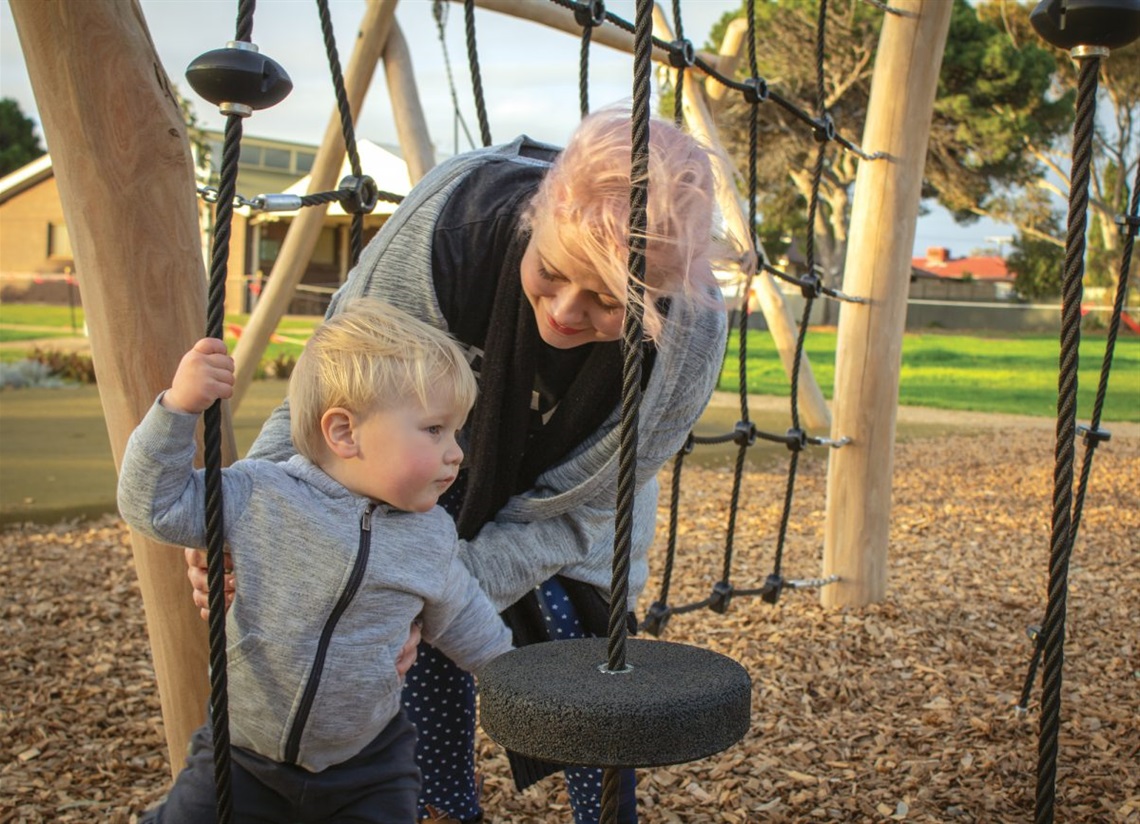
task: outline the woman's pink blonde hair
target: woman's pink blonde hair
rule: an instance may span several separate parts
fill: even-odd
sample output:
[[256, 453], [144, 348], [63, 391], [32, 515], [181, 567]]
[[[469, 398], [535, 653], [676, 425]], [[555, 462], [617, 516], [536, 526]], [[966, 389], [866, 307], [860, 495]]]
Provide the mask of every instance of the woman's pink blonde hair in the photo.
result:
[[[615, 297], [625, 303], [628, 295], [631, 164], [631, 122], [628, 110], [608, 108], [587, 117], [580, 124], [540, 186], [524, 216], [524, 226], [529, 229], [542, 259], [560, 272], [588, 271], [602, 277]], [[714, 214], [713, 173], [708, 150], [695, 139], [666, 121], [652, 118], [650, 126], [645, 276], [644, 280], [643, 325], [646, 338], [657, 339], [665, 323], [656, 305], [659, 298], [684, 296], [707, 300], [708, 288], [714, 283], [708, 261]]]

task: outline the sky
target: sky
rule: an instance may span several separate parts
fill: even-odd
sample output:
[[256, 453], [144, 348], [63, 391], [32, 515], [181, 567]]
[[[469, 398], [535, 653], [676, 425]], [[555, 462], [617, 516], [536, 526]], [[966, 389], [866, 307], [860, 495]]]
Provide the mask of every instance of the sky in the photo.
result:
[[[478, 7], [475, 19], [480, 70], [492, 140], [503, 143], [521, 134], [557, 144], [563, 144], [578, 121], [578, 70], [580, 42], [577, 36]], [[311, 0], [259, 0], [255, 10], [252, 42], [265, 54], [281, 64], [295, 84], [292, 93], [275, 107], [257, 112], [242, 125], [246, 135], [319, 144], [336, 104], [315, 1]], [[194, 58], [234, 38], [237, 0], [140, 0], [146, 22], [167, 75], [193, 103], [202, 126], [222, 130], [225, 120], [212, 105], [197, 97], [185, 80], [184, 71]], [[455, 114], [439, 29], [433, 15], [433, 0], [400, 0], [395, 17], [410, 47], [418, 90], [438, 157], [472, 148]], [[914, 247], [917, 256], [930, 246], [948, 246], [956, 257], [1013, 234], [1009, 227], [984, 221], [961, 227], [931, 203], [931, 213], [919, 219]], [[15, 98], [23, 113], [40, 122], [10, 8], [4, 1], [0, 5], [0, 97]], [[461, 117], [476, 144], [480, 141], [468, 67], [462, 3], [445, 3], [444, 36]], [[589, 100], [592, 109], [632, 98], [632, 55], [596, 44], [591, 50]], [[398, 143], [382, 67], [378, 67], [355, 128], [356, 136], [380, 143]], [[741, 8], [741, 0], [680, 0], [685, 34], [699, 49], [713, 24], [725, 13]], [[329, 4], [341, 65], [347, 67], [356, 33], [365, 11], [365, 0], [330, 0]], [[631, 22], [634, 18], [634, 0], [607, 0], [606, 9]], [[861, 128], [847, 133], [857, 143]], [[661, 3], [671, 16], [671, 3]]]

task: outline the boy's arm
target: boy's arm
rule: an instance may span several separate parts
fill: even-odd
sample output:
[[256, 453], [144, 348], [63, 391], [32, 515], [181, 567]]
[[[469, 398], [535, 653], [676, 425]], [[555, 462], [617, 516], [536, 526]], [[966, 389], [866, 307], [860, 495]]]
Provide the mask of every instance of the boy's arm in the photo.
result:
[[511, 633], [475, 580], [454, 554], [447, 575], [447, 582], [440, 597], [435, 602], [425, 602], [423, 616], [423, 638], [468, 672], [476, 672], [491, 660], [512, 648]]
[[119, 475], [118, 496], [121, 515], [130, 525], [159, 540], [170, 543], [198, 546], [204, 545], [204, 475], [192, 469], [196, 447], [194, 437], [199, 414], [219, 399], [232, 396], [233, 364], [222, 341], [204, 337], [180, 361], [170, 389], [161, 394], [128, 441]]

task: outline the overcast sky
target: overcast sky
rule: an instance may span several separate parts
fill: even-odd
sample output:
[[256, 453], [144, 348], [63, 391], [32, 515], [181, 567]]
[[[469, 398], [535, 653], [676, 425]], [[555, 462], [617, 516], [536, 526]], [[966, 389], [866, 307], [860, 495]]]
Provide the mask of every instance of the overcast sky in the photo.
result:
[[[522, 133], [561, 145], [578, 122], [578, 37], [477, 7], [475, 18], [480, 68], [492, 139], [501, 143]], [[274, 108], [255, 112], [243, 125], [247, 135], [319, 144], [336, 103], [314, 0], [260, 0], [256, 6], [252, 39], [261, 51], [282, 65], [294, 83], [294, 91]], [[223, 45], [234, 36], [237, 0], [140, 0], [155, 46], [170, 78], [194, 104], [202, 126], [221, 129], [225, 121], [213, 106], [197, 97], [185, 81], [184, 72], [191, 59]], [[408, 43], [430, 135], [440, 155], [471, 148], [456, 118], [432, 0], [400, 0], [395, 15]], [[0, 2], [0, 97], [14, 98], [26, 114], [39, 121], [10, 7]], [[597, 44], [591, 50], [589, 94], [591, 109], [632, 97], [632, 56]], [[480, 139], [470, 83], [462, 3], [446, 3], [445, 36], [461, 114], [476, 144]], [[920, 252], [930, 245], [948, 245], [956, 255], [986, 244], [986, 237], [1009, 233], [1004, 228], [983, 224], [961, 228], [939, 213], [920, 220], [914, 248]], [[380, 143], [398, 143], [382, 68], [378, 69], [356, 126], [356, 135]], [[741, 8], [741, 0], [681, 0], [685, 35], [701, 49], [711, 27], [724, 13]], [[365, 10], [365, 0], [329, 0], [342, 68], [348, 64], [355, 35]], [[606, 9], [632, 22], [635, 0], [606, 0]], [[846, 131], [857, 142], [862, 127]], [[671, 2], [662, 5], [671, 15]]]

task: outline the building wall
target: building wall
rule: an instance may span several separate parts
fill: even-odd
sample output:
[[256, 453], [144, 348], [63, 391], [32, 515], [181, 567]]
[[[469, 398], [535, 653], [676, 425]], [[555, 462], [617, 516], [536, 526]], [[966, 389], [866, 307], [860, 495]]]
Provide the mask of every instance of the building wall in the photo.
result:
[[54, 178], [50, 177], [0, 204], [0, 273], [7, 275], [27, 275], [50, 273], [63, 273], [67, 267], [74, 268], [74, 259], [70, 254], [49, 256], [49, 239], [50, 227], [64, 227], [62, 204]]

